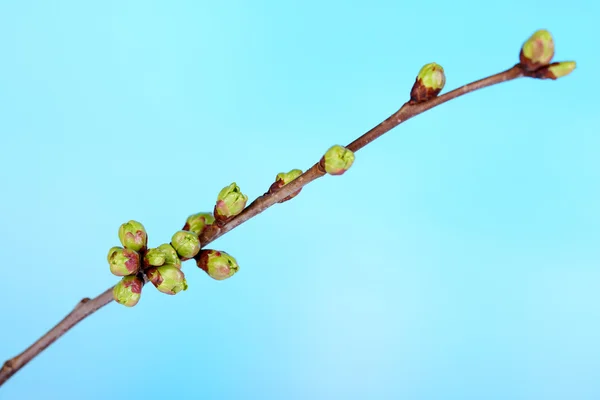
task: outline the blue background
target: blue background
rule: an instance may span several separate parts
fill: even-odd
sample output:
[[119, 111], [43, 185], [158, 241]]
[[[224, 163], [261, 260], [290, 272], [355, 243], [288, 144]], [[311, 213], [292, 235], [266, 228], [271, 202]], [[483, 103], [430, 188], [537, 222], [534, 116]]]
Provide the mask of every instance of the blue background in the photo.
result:
[[154, 246], [168, 241], [190, 213], [211, 210], [219, 190], [235, 180], [252, 199], [266, 191], [277, 172], [309, 167], [332, 144], [346, 144], [401, 107], [422, 64], [435, 61], [447, 70], [447, 90], [514, 65], [522, 42], [536, 29], [547, 28], [555, 35], [557, 60], [576, 60], [579, 68], [569, 77], [556, 81], [518, 80], [468, 95], [407, 122], [357, 154], [353, 168], [344, 177], [325, 177], [306, 187], [294, 201], [276, 206], [209, 246], [232, 253], [242, 266], [238, 275], [218, 283], [189, 263], [184, 266], [190, 290], [169, 298], [148, 285], [139, 304], [131, 310], [112, 303], [73, 329], [0, 388], [0, 399], [139, 399], [143, 398], [222, 399], [600, 399], [600, 184], [597, 19], [600, 9], [597, 2], [505, 1], [500, 2], [298, 1], [206, 2], [184, 1], [5, 1], [0, 2], [0, 236], [2, 260], [0, 284], [0, 360], [13, 357], [55, 324], [84, 296], [95, 296], [119, 280], [109, 273], [105, 252], [118, 243], [117, 226], [131, 218], [144, 222]]

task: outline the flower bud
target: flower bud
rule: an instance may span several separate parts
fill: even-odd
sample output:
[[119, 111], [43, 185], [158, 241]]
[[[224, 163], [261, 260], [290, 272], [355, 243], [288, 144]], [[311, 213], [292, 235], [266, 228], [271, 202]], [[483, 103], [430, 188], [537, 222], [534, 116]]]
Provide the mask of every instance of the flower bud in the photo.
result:
[[548, 30], [537, 30], [523, 45], [520, 54], [520, 63], [529, 71], [533, 71], [542, 66], [549, 64], [554, 55], [554, 44], [552, 36]]
[[183, 258], [189, 259], [195, 256], [200, 250], [201, 245], [198, 237], [195, 233], [187, 231], [177, 231], [172, 237], [171, 242], [172, 247], [176, 250], [177, 254]]
[[[268, 193], [272, 193], [289, 183], [297, 178], [303, 174], [302, 170], [298, 169], [294, 169], [286, 173], [280, 172], [282, 173], [277, 174], [275, 181], [270, 187]], [[298, 195], [302, 189], [300, 189], [278, 202], [282, 203], [291, 199]]]
[[144, 283], [142, 279], [136, 276], [126, 276], [121, 279], [121, 281], [114, 286], [113, 291], [113, 298], [116, 302], [120, 304], [128, 307], [132, 307], [136, 305], [141, 297], [141, 293]]
[[166, 263], [166, 256], [164, 252], [159, 248], [152, 248], [147, 251], [144, 257], [144, 266], [160, 266]]
[[572, 61], [568, 61], [564, 62], [557, 62], [541, 68], [534, 72], [535, 77], [541, 79], [550, 79], [555, 80], [570, 74], [576, 67], [576, 62]]
[[217, 220], [224, 221], [239, 214], [245, 208], [248, 197], [242, 193], [240, 189], [235, 182], [230, 185], [222, 189], [218, 195], [217, 202], [214, 211], [214, 216]]
[[199, 213], [192, 215], [187, 218], [186, 223], [183, 229], [184, 231], [188, 231], [193, 232], [197, 235], [201, 235], [206, 227], [214, 223], [215, 219], [211, 213]]
[[109, 250], [107, 258], [110, 268], [111, 273], [117, 276], [125, 276], [135, 274], [139, 271], [140, 265], [140, 255], [136, 252], [132, 250], [119, 247], [113, 247]]
[[171, 295], [174, 295], [183, 290], [184, 292], [188, 288], [184, 273], [176, 267], [171, 265], [165, 265], [163, 266], [149, 269], [146, 273], [147, 277], [160, 292]]
[[171, 244], [163, 244], [157, 248], [161, 250], [165, 256], [165, 264], [173, 265], [174, 266], [178, 268], [181, 268], [181, 261], [176, 251]]
[[444, 69], [439, 65], [435, 63], [430, 63], [423, 66], [419, 72], [410, 94], [411, 98], [410, 103], [413, 104], [424, 102], [435, 98], [442, 90], [445, 84], [445, 76]]
[[224, 280], [234, 275], [238, 271], [239, 267], [235, 258], [224, 252], [213, 250], [202, 250], [199, 257], [197, 257], [197, 266], [206, 272], [211, 277], [216, 280]]
[[139, 251], [146, 247], [147, 243], [147, 234], [145, 229], [143, 225], [136, 221], [130, 220], [130, 221], [121, 225], [118, 232], [119, 238], [121, 242], [124, 247], [135, 251]]
[[346, 148], [342, 146], [338, 145], [334, 145], [326, 152], [323, 158], [322, 163], [325, 171], [331, 175], [341, 175], [347, 171], [352, 165], [354, 161], [355, 157], [353, 152]]

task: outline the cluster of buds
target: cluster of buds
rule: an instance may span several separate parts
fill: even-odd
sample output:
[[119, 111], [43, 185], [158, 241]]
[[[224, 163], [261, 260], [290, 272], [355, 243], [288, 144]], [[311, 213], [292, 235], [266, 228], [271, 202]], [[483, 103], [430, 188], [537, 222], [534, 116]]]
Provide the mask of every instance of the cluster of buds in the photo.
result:
[[[554, 80], [569, 74], [577, 67], [574, 61], [557, 62], [551, 63], [555, 50], [555, 46], [552, 36], [549, 31], [543, 29], [534, 32], [528, 40], [522, 46], [519, 57], [521, 66], [526, 72], [528, 76], [540, 79], [552, 79]], [[411, 90], [409, 104], [416, 104], [425, 102], [437, 97], [444, 87], [446, 80], [444, 69], [439, 64], [433, 63], [428, 63], [422, 67]]]
[[143, 225], [136, 221], [132, 220], [121, 225], [118, 231], [119, 239], [123, 247], [113, 247], [108, 251], [107, 259], [111, 272], [117, 276], [123, 277], [119, 283], [113, 289], [113, 299], [120, 304], [130, 307], [135, 306], [138, 302], [141, 296], [142, 288], [144, 284], [143, 275], [141, 274], [142, 258], [141, 254], [144, 254], [147, 248], [147, 233]]
[[146, 278], [160, 291], [172, 295], [187, 289], [187, 283], [184, 275], [181, 271], [181, 257], [193, 257], [201, 250], [198, 238], [194, 233], [181, 231], [173, 235], [172, 244], [163, 244], [156, 248], [147, 249], [148, 236], [144, 226], [139, 222], [131, 220], [120, 226], [118, 236], [123, 247], [114, 246], [109, 250], [107, 258], [111, 272], [115, 275], [123, 278], [113, 289], [113, 298], [117, 303], [130, 307], [135, 306], [139, 301]]
[[529, 76], [540, 79], [550, 79], [555, 80], [571, 73], [576, 67], [576, 63], [572, 61], [557, 62], [551, 63], [553, 57], [555, 52], [555, 46], [554, 41], [550, 32], [542, 29], [535, 32], [529, 38], [523, 45], [519, 55], [520, 63]]
[[[188, 285], [184, 274], [181, 270], [183, 261], [195, 258], [198, 266], [216, 280], [223, 280], [233, 275], [239, 268], [236, 260], [226, 253], [212, 250], [201, 251], [200, 236], [218, 220], [212, 213], [201, 212], [189, 216], [182, 230], [178, 231], [172, 236], [171, 241], [154, 248], [148, 248], [148, 235], [143, 225], [139, 222], [131, 220], [121, 225], [118, 234], [122, 246], [115, 246], [109, 250], [107, 258], [111, 273], [122, 278], [113, 288], [113, 299], [118, 303], [128, 307], [133, 307], [139, 302], [144, 282], [150, 282], [162, 293], [173, 295], [186, 290]], [[216, 208], [221, 218], [230, 218], [242, 212], [248, 197], [243, 195], [235, 183], [220, 191]]]
[[[118, 234], [122, 247], [115, 246], [109, 250], [107, 258], [111, 272], [122, 279], [113, 289], [114, 300], [120, 304], [130, 307], [135, 306], [139, 301], [144, 283], [149, 280], [161, 293], [174, 295], [188, 288], [184, 273], [181, 270], [183, 261], [195, 259], [197, 266], [215, 280], [224, 280], [234, 275], [239, 269], [237, 261], [230, 255], [222, 251], [202, 249], [201, 237], [211, 237], [212, 229], [217, 231], [246, 208], [248, 197], [234, 181], [219, 192], [212, 214], [204, 212], [190, 215], [187, 219], [183, 229], [174, 233], [169, 244], [163, 244], [155, 248], [147, 248], [148, 236], [143, 224], [133, 220], [121, 225]], [[520, 62], [517, 66], [524, 75], [540, 79], [557, 79], [571, 73], [576, 67], [575, 61], [557, 62], [551, 63], [555, 49], [553, 38], [548, 30], [537, 30], [522, 46], [519, 57]], [[429, 101], [437, 97], [445, 85], [446, 79], [443, 67], [433, 62], [425, 65], [421, 68], [412, 87], [408, 104], [413, 105]], [[334, 145], [324, 154], [319, 163], [320, 171], [333, 175], [342, 175], [353, 165], [355, 158], [353, 151], [340, 145]], [[302, 170], [294, 169], [286, 173], [280, 172], [266, 194], [272, 194], [302, 176]], [[283, 203], [300, 194], [300, 188], [278, 202]]]

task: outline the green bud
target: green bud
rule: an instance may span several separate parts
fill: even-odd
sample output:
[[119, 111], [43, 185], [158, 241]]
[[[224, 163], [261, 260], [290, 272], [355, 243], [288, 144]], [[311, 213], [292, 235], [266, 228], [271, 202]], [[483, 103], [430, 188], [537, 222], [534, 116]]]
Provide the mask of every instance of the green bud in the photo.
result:
[[564, 62], [559, 62], [551, 64], [547, 67], [548, 72], [547, 77], [554, 80], [568, 75], [576, 68], [576, 61], [566, 61]]
[[523, 45], [520, 54], [520, 62], [527, 70], [532, 71], [542, 66], [548, 65], [554, 56], [554, 44], [552, 36], [548, 30], [538, 30], [532, 34], [532, 35]]
[[148, 240], [146, 231], [143, 225], [136, 221], [130, 220], [129, 222], [125, 223], [120, 226], [118, 235], [122, 245], [126, 248], [136, 251], [139, 251], [145, 248]]
[[284, 186], [297, 178], [303, 174], [302, 170], [298, 169], [294, 169], [286, 173], [280, 172], [282, 173], [277, 174], [276, 179], [276, 181], [282, 181]]
[[176, 251], [171, 244], [163, 244], [157, 248], [161, 250], [165, 256], [165, 264], [169, 264], [174, 266], [178, 268], [181, 268], [181, 261]]
[[140, 255], [136, 252], [132, 250], [119, 247], [112, 247], [109, 251], [107, 257], [111, 273], [117, 276], [125, 276], [135, 274], [139, 271], [140, 265]]
[[346, 148], [342, 146], [338, 145], [334, 145], [326, 152], [323, 158], [323, 164], [325, 171], [331, 175], [341, 175], [347, 171], [352, 165], [354, 161], [355, 157], [353, 152]]
[[114, 286], [113, 291], [113, 298], [116, 302], [120, 304], [128, 307], [132, 307], [136, 305], [141, 297], [141, 293], [144, 283], [142, 279], [136, 276], [126, 276], [121, 279], [121, 281]]
[[181, 231], [176, 232], [173, 236], [171, 240], [171, 244], [176, 251], [178, 255], [184, 258], [188, 259], [194, 257], [200, 250], [201, 245], [198, 237], [195, 233], [187, 231]]
[[186, 223], [183, 230], [193, 232], [198, 235], [201, 235], [206, 227], [214, 223], [215, 219], [211, 213], [199, 213], [192, 215], [187, 218]]
[[224, 252], [213, 250], [202, 250], [199, 257], [197, 259], [197, 266], [206, 272], [211, 277], [216, 280], [224, 280], [234, 275], [238, 271], [239, 267], [235, 258]]
[[165, 265], [163, 266], [149, 269], [146, 273], [147, 277], [160, 292], [171, 295], [174, 295], [183, 290], [184, 292], [188, 288], [184, 273], [178, 268], [171, 265]]
[[433, 99], [440, 93], [444, 86], [446, 80], [443, 67], [435, 63], [430, 63], [423, 66], [419, 72], [415, 82], [411, 90], [411, 98], [410, 103], [412, 104], [419, 103]]
[[164, 252], [159, 248], [152, 248], [147, 251], [144, 257], [144, 265], [149, 266], [160, 266], [166, 263], [166, 256]]
[[222, 189], [218, 195], [218, 196], [214, 211], [214, 215], [217, 220], [223, 221], [239, 214], [245, 208], [248, 198], [247, 196], [243, 194], [235, 182], [230, 185]]
[[[294, 169], [286, 173], [282, 172], [276, 175], [275, 181], [270, 187], [268, 193], [272, 193], [294, 180], [301, 176], [303, 172], [299, 169]], [[291, 199], [295, 197], [300, 193], [301, 189], [300, 189], [295, 192], [280, 201], [279, 203], [282, 203]]]

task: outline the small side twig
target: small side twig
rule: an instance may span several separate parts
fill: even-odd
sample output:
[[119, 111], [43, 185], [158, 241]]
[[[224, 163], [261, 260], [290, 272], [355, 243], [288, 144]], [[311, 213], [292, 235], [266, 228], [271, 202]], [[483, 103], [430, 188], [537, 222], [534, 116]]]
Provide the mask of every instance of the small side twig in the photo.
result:
[[[350, 150], [355, 152], [362, 148], [403, 122], [432, 108], [471, 92], [490, 86], [525, 76], [532, 76], [520, 63], [505, 71], [471, 83], [422, 103], [411, 104], [407, 102], [400, 109], [385, 120], [346, 146]], [[83, 298], [66, 317], [22, 353], [5, 362], [0, 372], [0, 386], [30, 361], [78, 323], [101, 308], [113, 301], [112, 287], [93, 299]], [[266, 194], [258, 198], [241, 213], [221, 226], [206, 230], [200, 238], [203, 247], [233, 229], [261, 213], [267, 209], [326, 173], [319, 161], [300, 176], [288, 184], [272, 192]]]

